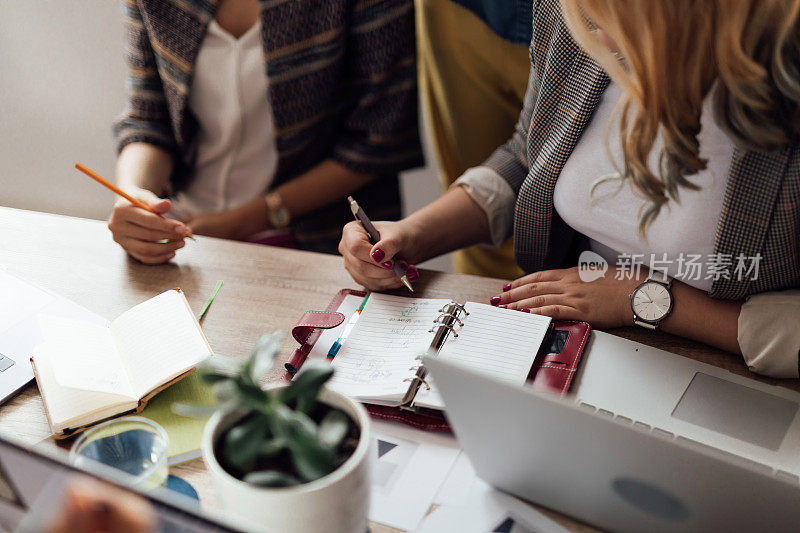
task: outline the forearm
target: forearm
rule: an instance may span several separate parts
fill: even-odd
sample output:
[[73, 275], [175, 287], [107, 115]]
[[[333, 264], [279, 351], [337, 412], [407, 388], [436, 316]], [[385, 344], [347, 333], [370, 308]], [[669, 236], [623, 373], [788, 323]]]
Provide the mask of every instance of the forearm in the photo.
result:
[[[283, 203], [289, 211], [293, 219], [337, 201], [343, 202], [345, 197], [375, 179], [374, 175], [355, 172], [333, 160], [325, 160], [305, 173], [275, 188], [274, 192], [279, 194]], [[271, 228], [268, 209], [263, 197], [258, 197], [238, 208], [235, 218], [241, 221], [240, 226], [235, 232], [236, 238], [243, 238]]]
[[169, 152], [157, 146], [145, 143], [138, 142], [129, 144], [120, 152], [116, 167], [116, 176], [117, 184], [123, 189], [146, 189], [157, 195], [161, 194], [168, 186], [174, 164], [173, 157]]
[[741, 350], [738, 341], [738, 318], [742, 306], [741, 302], [718, 300], [710, 297], [703, 291], [676, 280], [672, 286], [674, 304], [672, 313], [662, 322], [661, 327], [666, 332], [705, 343], [733, 353], [741, 355]]
[[290, 212], [293, 218], [299, 217], [320, 208], [336, 202], [342, 201], [347, 196], [375, 179], [374, 175], [356, 172], [331, 159], [324, 161], [301, 175], [273, 189], [280, 195], [282, 202]]
[[474, 244], [489, 240], [490, 229], [486, 214], [472, 199], [462, 187], [454, 187], [439, 198], [400, 221], [409, 228], [410, 234], [414, 236], [413, 242], [409, 242], [406, 260], [415, 263]]

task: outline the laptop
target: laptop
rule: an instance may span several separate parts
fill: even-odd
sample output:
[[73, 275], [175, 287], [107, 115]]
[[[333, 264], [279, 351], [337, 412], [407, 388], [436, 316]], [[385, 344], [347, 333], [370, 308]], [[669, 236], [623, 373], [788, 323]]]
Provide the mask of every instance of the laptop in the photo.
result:
[[[43, 448], [31, 448], [18, 442], [9, 435], [0, 435], [0, 530], [27, 533], [41, 532], [43, 528], [49, 526], [61, 507], [65, 490], [69, 483], [79, 476], [96, 478], [110, 483], [124, 482], [127, 474], [98, 463], [91, 471], [79, 470], [67, 462], [66, 453], [54, 447]], [[132, 491], [149, 502], [154, 514], [156, 532], [173, 533], [224, 533], [240, 531], [216, 515], [200, 509], [198, 502], [178, 493], [161, 488], [146, 492]]]
[[593, 332], [571, 394], [563, 399], [477, 375], [452, 361], [428, 357], [424, 359], [445, 402], [448, 419], [480, 477], [497, 488], [604, 528], [617, 531], [795, 531], [800, 523], [800, 421], [797, 416], [800, 393], [768, 385], [696, 361], [601, 332]]
[[41, 314], [46, 314], [94, 322], [104, 325], [108, 323], [105, 319], [67, 299], [54, 294], [0, 269], [0, 348], [0, 405], [34, 378], [30, 361], [33, 348], [42, 342], [43, 338], [38, 319]]

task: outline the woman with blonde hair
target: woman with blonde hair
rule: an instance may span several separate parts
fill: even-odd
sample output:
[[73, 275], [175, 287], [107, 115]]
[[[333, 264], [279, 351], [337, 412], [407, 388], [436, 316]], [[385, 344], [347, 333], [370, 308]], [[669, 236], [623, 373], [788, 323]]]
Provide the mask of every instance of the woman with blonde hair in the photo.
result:
[[443, 197], [399, 222], [378, 224], [383, 239], [372, 246], [357, 225], [346, 225], [340, 247], [353, 279], [376, 291], [397, 286], [396, 278], [372, 259], [380, 255], [382, 263], [396, 255], [412, 263], [477, 242], [500, 243], [513, 232], [517, 262], [528, 274], [502, 287], [489, 301], [495, 305], [567, 319], [587, 320], [600, 329], [636, 324], [649, 329], [661, 329], [742, 355], [752, 370], [777, 377], [797, 377], [800, 348], [800, 126], [800, 37], [798, 0], [652, 0], [545, 0], [535, 3], [531, 53], [532, 67], [525, 106], [513, 137], [481, 166], [468, 170]]

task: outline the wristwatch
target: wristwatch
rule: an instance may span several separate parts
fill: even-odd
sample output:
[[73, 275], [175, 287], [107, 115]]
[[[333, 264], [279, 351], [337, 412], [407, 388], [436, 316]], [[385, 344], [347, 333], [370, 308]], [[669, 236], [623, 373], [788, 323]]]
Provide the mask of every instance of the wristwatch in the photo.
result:
[[281, 196], [276, 192], [271, 192], [266, 195], [264, 199], [268, 209], [268, 218], [271, 226], [275, 229], [281, 229], [287, 227], [291, 220], [291, 214], [288, 209], [283, 203]]
[[631, 308], [634, 315], [634, 324], [653, 330], [658, 329], [660, 325], [671, 313], [673, 306], [673, 297], [671, 291], [672, 280], [661, 271], [651, 271], [646, 280], [635, 288], [630, 297]]

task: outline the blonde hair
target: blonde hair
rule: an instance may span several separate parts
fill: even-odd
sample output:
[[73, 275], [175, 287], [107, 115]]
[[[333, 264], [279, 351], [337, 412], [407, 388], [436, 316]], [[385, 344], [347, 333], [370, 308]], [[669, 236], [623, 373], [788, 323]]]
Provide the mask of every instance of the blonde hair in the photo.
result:
[[[774, 150], [795, 141], [800, 132], [800, 32], [798, 25], [799, 0], [561, 0], [562, 11], [573, 37], [606, 71], [624, 91], [618, 107], [624, 164], [618, 177], [629, 180], [648, 202], [640, 217], [640, 234], [645, 235], [647, 228], [670, 199], [679, 201], [679, 188], [699, 189], [687, 177], [705, 169], [708, 161], [700, 157], [698, 138], [703, 101], [712, 90], [716, 121], [738, 147], [755, 150]], [[659, 180], [648, 167], [648, 158], [660, 132], [664, 146], [659, 159]], [[612, 51], [598, 39], [595, 29], [600, 28], [615, 43], [617, 50]]]

